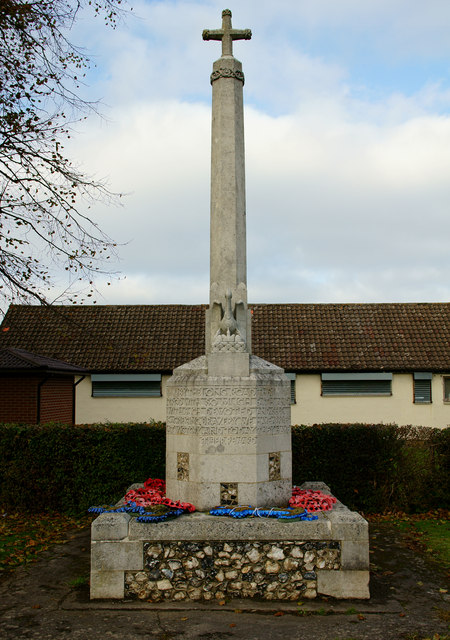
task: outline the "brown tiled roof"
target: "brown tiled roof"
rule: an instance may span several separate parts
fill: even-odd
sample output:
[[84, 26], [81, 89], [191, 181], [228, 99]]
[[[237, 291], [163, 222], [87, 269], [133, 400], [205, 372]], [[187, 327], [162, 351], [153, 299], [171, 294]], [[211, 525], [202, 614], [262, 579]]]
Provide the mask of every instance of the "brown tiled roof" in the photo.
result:
[[[252, 327], [253, 353], [290, 371], [450, 371], [450, 303], [399, 304], [276, 304], [252, 305]], [[204, 322], [206, 305], [138, 305], [54, 307], [11, 305], [5, 317], [0, 332], [0, 348], [11, 346], [65, 361], [95, 371], [167, 371], [202, 354], [204, 350]]]
[[21, 371], [28, 370], [53, 372], [73, 374], [77, 374], [88, 373], [83, 369], [57, 359], [34, 354], [19, 348], [8, 347], [0, 350], [0, 372]]
[[254, 353], [281, 365], [288, 370], [323, 371], [380, 371], [418, 371], [423, 370], [450, 371], [450, 303], [398, 303], [394, 304], [305, 304], [255, 305], [252, 324], [253, 346]]
[[177, 305], [131, 306], [126, 305], [108, 306], [56, 306], [52, 307], [12, 305], [5, 316], [0, 333], [0, 346], [16, 346], [51, 357], [67, 361], [94, 371], [170, 371], [175, 367], [200, 355], [204, 350], [204, 331], [205, 307]]

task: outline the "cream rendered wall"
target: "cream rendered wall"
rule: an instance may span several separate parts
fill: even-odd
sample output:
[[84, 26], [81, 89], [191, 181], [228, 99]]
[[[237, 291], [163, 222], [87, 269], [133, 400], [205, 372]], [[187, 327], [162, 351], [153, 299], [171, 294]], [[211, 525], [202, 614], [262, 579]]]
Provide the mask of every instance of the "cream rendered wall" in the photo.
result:
[[443, 375], [434, 374], [432, 381], [432, 404], [414, 404], [413, 399], [413, 374], [393, 374], [392, 396], [335, 396], [321, 397], [321, 379], [320, 374], [297, 374], [296, 379], [296, 404], [291, 407], [292, 424], [337, 423], [350, 423], [354, 422], [369, 423], [393, 423], [401, 425], [416, 425], [442, 428], [450, 426], [450, 403], [444, 403]]
[[92, 398], [92, 390], [91, 379], [89, 375], [76, 386], [75, 420], [76, 424], [87, 424], [97, 422], [133, 422], [166, 421], [166, 405], [165, 392], [168, 375], [162, 377], [161, 385], [162, 397], [140, 398]]
[[[443, 375], [435, 374], [432, 381], [432, 404], [413, 404], [413, 374], [394, 374], [392, 384], [392, 396], [366, 397], [349, 396], [343, 397], [321, 397], [321, 378], [319, 374], [297, 374], [296, 379], [296, 404], [291, 406], [291, 424], [309, 424], [329, 422], [344, 423], [358, 422], [365, 423], [395, 423], [401, 425], [418, 425], [442, 428], [450, 426], [450, 403], [444, 403]], [[92, 398], [90, 375], [76, 386], [76, 423], [148, 421], [166, 421], [166, 403], [165, 392], [168, 375], [162, 377], [162, 396], [157, 398]]]

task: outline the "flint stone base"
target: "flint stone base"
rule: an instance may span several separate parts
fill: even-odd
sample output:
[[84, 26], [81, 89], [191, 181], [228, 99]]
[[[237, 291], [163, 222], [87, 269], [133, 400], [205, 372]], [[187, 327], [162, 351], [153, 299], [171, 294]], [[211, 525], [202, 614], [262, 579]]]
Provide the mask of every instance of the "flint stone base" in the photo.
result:
[[291, 496], [292, 484], [291, 428], [290, 423], [290, 384], [282, 369], [257, 357], [243, 353], [215, 353], [194, 360], [175, 369], [167, 384], [166, 467], [166, 493], [173, 499], [194, 504], [199, 511], [206, 511], [220, 504], [250, 504], [255, 507], [285, 506]]
[[[176, 520], [153, 524], [141, 524], [127, 514], [102, 514], [92, 523], [91, 552], [91, 599], [143, 599], [150, 602], [173, 601], [208, 601], [235, 598], [251, 598], [263, 600], [293, 600], [324, 595], [344, 599], [369, 599], [369, 557], [368, 524], [361, 516], [337, 502], [331, 512], [318, 513], [318, 521], [287, 521], [271, 519], [235, 519], [198, 513], [182, 516]], [[305, 483], [301, 488], [318, 489], [330, 494], [329, 488], [322, 483]]]

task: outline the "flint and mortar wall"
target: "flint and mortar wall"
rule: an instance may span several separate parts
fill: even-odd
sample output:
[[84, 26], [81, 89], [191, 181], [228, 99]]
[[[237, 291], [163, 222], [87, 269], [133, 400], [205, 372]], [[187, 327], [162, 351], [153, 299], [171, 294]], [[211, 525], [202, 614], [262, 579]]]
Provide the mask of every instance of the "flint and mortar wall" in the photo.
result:
[[205, 601], [235, 598], [256, 598], [266, 600], [297, 600], [301, 597], [314, 598], [317, 594], [317, 569], [340, 570], [340, 543], [335, 541], [306, 542], [278, 541], [257, 542], [236, 541], [218, 541], [196, 542], [144, 543], [144, 570], [137, 572], [128, 571], [125, 575], [125, 596], [157, 602], [167, 600], [184, 600]]

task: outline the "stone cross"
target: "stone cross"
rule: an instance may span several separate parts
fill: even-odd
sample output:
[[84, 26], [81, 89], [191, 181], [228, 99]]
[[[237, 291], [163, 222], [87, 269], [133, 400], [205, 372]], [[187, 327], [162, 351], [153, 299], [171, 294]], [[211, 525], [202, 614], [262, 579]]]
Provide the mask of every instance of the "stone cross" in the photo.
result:
[[[211, 76], [212, 92], [211, 186], [210, 259], [210, 302], [206, 322], [206, 351], [209, 363], [216, 374], [227, 375], [222, 366], [226, 361], [233, 362], [232, 371], [237, 374], [235, 366], [240, 360], [239, 375], [248, 375], [248, 355], [251, 351], [250, 321], [247, 305], [245, 175], [243, 105], [243, 92], [244, 76], [241, 63], [232, 55], [232, 40], [251, 39], [251, 31], [233, 29], [231, 23], [231, 11], [227, 9], [222, 12], [222, 29], [203, 31], [203, 40], [222, 40], [222, 57], [214, 62]], [[221, 364], [218, 370], [215, 364]], [[240, 355], [235, 357], [237, 351]]]
[[222, 10], [222, 29], [212, 30], [203, 30], [203, 40], [222, 40], [222, 57], [227, 56], [233, 56], [232, 47], [232, 41], [234, 40], [247, 39], [245, 40], [251, 39], [251, 30], [247, 29], [243, 30], [233, 29], [231, 22], [232, 12], [228, 9]]

